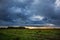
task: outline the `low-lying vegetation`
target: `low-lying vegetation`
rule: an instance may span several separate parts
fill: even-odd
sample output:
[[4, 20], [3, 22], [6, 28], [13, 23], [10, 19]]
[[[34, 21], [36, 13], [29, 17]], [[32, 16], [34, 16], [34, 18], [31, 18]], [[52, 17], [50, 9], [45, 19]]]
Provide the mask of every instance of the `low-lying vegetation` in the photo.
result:
[[42, 30], [43, 29], [39, 30], [35, 30], [23, 29], [0, 29], [0, 40], [60, 40], [60, 30], [54, 30], [56, 29], [50, 30], [51, 29], [47, 30], [48, 29]]

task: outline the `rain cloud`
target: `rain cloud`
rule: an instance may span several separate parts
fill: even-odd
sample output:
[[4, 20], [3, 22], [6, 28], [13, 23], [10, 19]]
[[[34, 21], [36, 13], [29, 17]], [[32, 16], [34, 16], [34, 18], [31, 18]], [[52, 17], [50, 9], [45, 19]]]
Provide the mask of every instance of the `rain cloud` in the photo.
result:
[[55, 25], [60, 26], [60, 0], [0, 0], [0, 25], [15, 25], [28, 24], [54, 24]]

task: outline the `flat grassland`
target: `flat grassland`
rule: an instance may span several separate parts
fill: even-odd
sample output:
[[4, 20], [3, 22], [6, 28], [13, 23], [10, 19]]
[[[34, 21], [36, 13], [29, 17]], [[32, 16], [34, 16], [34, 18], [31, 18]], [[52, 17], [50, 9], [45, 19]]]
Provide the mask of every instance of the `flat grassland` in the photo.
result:
[[36, 30], [24, 29], [0, 29], [0, 40], [60, 40], [60, 30], [58, 29], [41, 29], [37, 30], [36, 28]]

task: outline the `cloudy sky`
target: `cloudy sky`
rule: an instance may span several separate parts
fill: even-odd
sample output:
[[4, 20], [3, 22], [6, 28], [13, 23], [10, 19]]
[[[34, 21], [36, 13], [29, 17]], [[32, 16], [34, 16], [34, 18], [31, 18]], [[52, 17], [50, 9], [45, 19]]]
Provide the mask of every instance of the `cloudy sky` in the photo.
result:
[[0, 0], [0, 25], [16, 25], [29, 24], [52, 24], [53, 25], [60, 26], [60, 0]]

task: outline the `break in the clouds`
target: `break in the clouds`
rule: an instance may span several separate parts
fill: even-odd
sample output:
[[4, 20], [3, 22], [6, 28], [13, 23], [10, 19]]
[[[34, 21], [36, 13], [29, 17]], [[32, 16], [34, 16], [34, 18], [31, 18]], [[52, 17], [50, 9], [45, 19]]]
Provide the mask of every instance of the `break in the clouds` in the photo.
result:
[[0, 25], [16, 25], [29, 24], [51, 24], [59, 26], [60, 24], [60, 0], [0, 0]]

